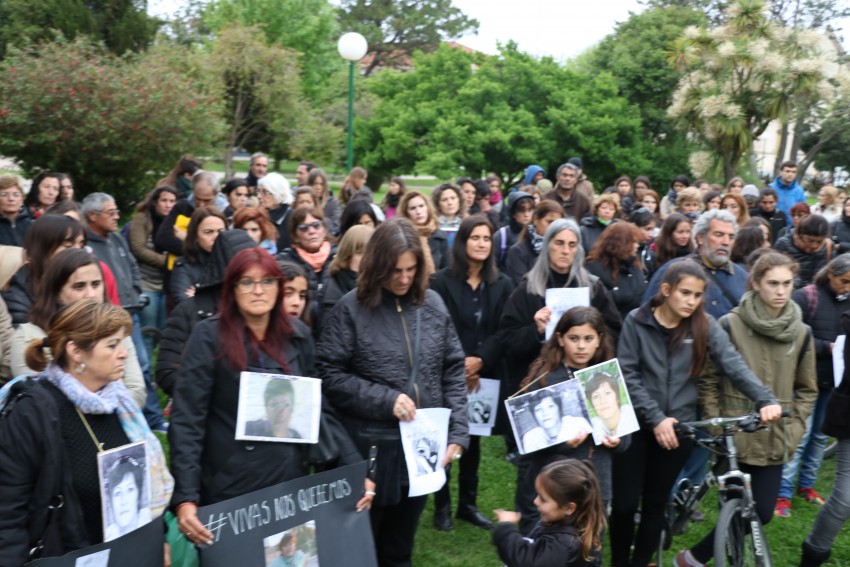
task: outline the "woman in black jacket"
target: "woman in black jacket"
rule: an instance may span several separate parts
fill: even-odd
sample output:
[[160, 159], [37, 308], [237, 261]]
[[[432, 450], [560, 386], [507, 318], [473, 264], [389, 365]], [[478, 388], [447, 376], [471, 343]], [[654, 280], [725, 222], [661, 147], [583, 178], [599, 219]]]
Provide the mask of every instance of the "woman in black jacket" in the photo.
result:
[[[197, 516], [197, 507], [218, 502], [308, 474], [306, 446], [298, 444], [235, 440], [237, 411], [242, 371], [249, 371], [298, 376], [314, 376], [314, 349], [309, 330], [299, 321], [286, 315], [283, 306], [284, 275], [269, 253], [259, 247], [239, 252], [229, 264], [224, 279], [220, 313], [198, 324], [192, 332], [180, 370], [175, 393], [169, 436], [175, 487], [172, 503], [175, 508], [180, 530], [194, 544], [212, 543], [212, 535]], [[359, 509], [368, 508], [372, 495], [367, 495], [358, 504]]]
[[[459, 336], [466, 357], [464, 365], [468, 392], [477, 392], [479, 377], [500, 378], [502, 374], [501, 346], [496, 333], [503, 308], [513, 289], [510, 279], [498, 271], [492, 241], [493, 227], [483, 214], [475, 214], [461, 221], [452, 249], [451, 267], [435, 274], [430, 287], [443, 298]], [[460, 463], [457, 517], [479, 527], [490, 528], [493, 524], [477, 507], [478, 468], [480, 461], [480, 437], [471, 435], [468, 449]], [[435, 528], [442, 530], [451, 530], [451, 508], [449, 482], [435, 494]]]
[[198, 208], [192, 215], [184, 244], [184, 254], [176, 260], [168, 282], [170, 296], [172, 308], [188, 298], [194, 296], [198, 282], [206, 264], [209, 260], [213, 246], [220, 233], [224, 232], [227, 228], [227, 222], [224, 214], [214, 208]]
[[831, 230], [831, 238], [836, 249], [834, 254], [841, 254], [846, 252], [850, 252], [850, 213], [850, 198], [843, 205], [841, 217], [837, 220], [833, 221], [830, 226]]
[[397, 211], [398, 218], [405, 218], [410, 220], [416, 229], [423, 244], [423, 251], [425, 255], [425, 268], [427, 272], [424, 276], [428, 277], [437, 271], [448, 267], [449, 254], [448, 237], [444, 231], [440, 230], [436, 214], [429, 201], [423, 194], [417, 191], [409, 191], [402, 196]]
[[541, 249], [544, 234], [551, 223], [558, 219], [564, 218], [565, 214], [560, 204], [556, 201], [547, 199], [542, 201], [536, 206], [531, 221], [520, 234], [519, 240], [508, 250], [504, 271], [511, 279], [515, 287], [519, 285], [523, 277], [534, 265]]
[[585, 263], [585, 268], [592, 274], [598, 277], [610, 292], [623, 320], [631, 310], [640, 306], [642, 297], [647, 287], [647, 281], [637, 254], [641, 236], [639, 229], [629, 223], [623, 222], [614, 224], [602, 233], [590, 253]]
[[395, 219], [379, 226], [370, 240], [361, 263], [357, 292], [344, 296], [327, 317], [318, 347], [318, 366], [324, 393], [337, 409], [365, 459], [374, 446], [377, 451], [377, 495], [372, 511], [372, 524], [379, 565], [410, 566], [416, 530], [427, 496], [409, 497], [409, 481], [400, 439], [399, 421], [412, 421], [418, 409], [443, 407], [451, 410], [444, 466], [459, 457], [468, 443], [466, 402], [465, 357], [450, 317], [440, 297], [428, 289], [422, 245], [414, 225], [408, 219]]
[[[330, 266], [327, 283], [318, 299], [320, 303], [320, 318], [325, 317], [341, 298], [350, 291], [356, 288], [359, 267], [368, 242], [374, 232], [374, 227], [359, 225], [350, 228], [341, 239], [335, 256]], [[314, 327], [320, 330], [320, 321], [315, 322]]]

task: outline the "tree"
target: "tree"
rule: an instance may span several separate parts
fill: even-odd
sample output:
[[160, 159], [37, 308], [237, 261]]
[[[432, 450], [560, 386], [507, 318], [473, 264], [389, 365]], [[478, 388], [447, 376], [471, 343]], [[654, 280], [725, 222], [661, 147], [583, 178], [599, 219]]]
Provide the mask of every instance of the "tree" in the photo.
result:
[[688, 157], [693, 148], [686, 135], [678, 130], [666, 114], [681, 74], [667, 64], [667, 58], [675, 40], [680, 37], [687, 26], [705, 24], [705, 14], [688, 6], [653, 7], [639, 14], [631, 14], [627, 20], [617, 24], [615, 31], [606, 37], [586, 55], [580, 68], [592, 76], [607, 72], [616, 79], [617, 91], [640, 111], [644, 145], [640, 151], [649, 161], [648, 168], [637, 172], [665, 184], [676, 175], [688, 171]]
[[36, 2], [29, 0], [3, 0], [0, 4], [0, 58], [5, 57], [8, 46], [19, 45], [23, 42], [39, 42], [52, 40], [57, 34], [72, 39], [81, 33], [103, 42], [111, 52], [119, 55], [129, 51], [142, 51], [151, 44], [160, 22], [147, 14], [145, 0], [48, 0]]
[[690, 26], [676, 43], [670, 58], [671, 65], [683, 73], [668, 113], [681, 127], [703, 143], [718, 160], [727, 181], [735, 175], [742, 158], [749, 155], [754, 140], [763, 133], [772, 120], [788, 117], [793, 98], [816, 91], [825, 77], [827, 62], [819, 51], [808, 42], [801, 41], [801, 34], [768, 20], [764, 3], [760, 0], [736, 0], [725, 12], [725, 24], [712, 28]]
[[374, 56], [364, 74], [368, 76], [375, 69], [381, 66], [391, 66], [395, 63], [408, 60], [416, 50], [428, 52], [435, 51], [443, 40], [458, 38], [468, 33], [477, 33], [478, 21], [468, 17], [449, 0], [343, 0], [339, 17], [341, 30], [359, 32], [366, 38], [370, 51]]
[[[850, 17], [850, 7], [847, 0], [774, 0], [767, 5], [769, 19], [774, 22], [787, 27], [798, 28], [826, 29], [839, 20]], [[704, 13], [711, 25], [718, 25], [722, 24], [726, 10], [733, 3], [729, 0], [647, 0], [642, 2], [638, 2], [645, 5], [650, 9], [675, 7], [698, 10]]]
[[14, 158], [26, 173], [31, 175], [46, 170], [63, 171], [74, 175], [79, 192], [105, 191], [124, 205], [137, 200], [153, 187], [153, 182], [171, 167], [181, 153], [202, 152], [210, 148], [219, 132], [220, 115], [219, 103], [193, 81], [192, 62], [187, 52], [172, 48], [158, 48], [146, 54], [117, 57], [84, 37], [70, 42], [45, 43], [26, 49], [12, 48], [0, 68], [0, 154]]
[[617, 94], [614, 79], [606, 74], [591, 78], [580, 72], [565, 69], [549, 58], [538, 59], [518, 51], [515, 44], [509, 44], [495, 57], [475, 56], [445, 45], [432, 54], [420, 53], [414, 56], [414, 70], [407, 72], [385, 71], [370, 79], [370, 89], [380, 100], [371, 119], [358, 121], [356, 144], [361, 163], [378, 176], [405, 171], [449, 177], [463, 173], [475, 176], [494, 171], [508, 187], [518, 180], [527, 164], [538, 163], [551, 170], [573, 155], [581, 155], [589, 171], [605, 172], [606, 180], [613, 181], [617, 171], [637, 172], [650, 164], [635, 148], [641, 148], [640, 116], [638, 110]]
[[302, 88], [309, 98], [315, 99], [327, 85], [328, 78], [344, 63], [336, 52], [336, 41], [339, 34], [336, 13], [328, 0], [215, 0], [204, 8], [202, 14], [203, 23], [215, 34], [220, 34], [235, 23], [245, 26], [255, 26], [260, 29], [268, 44], [287, 48], [298, 53]]

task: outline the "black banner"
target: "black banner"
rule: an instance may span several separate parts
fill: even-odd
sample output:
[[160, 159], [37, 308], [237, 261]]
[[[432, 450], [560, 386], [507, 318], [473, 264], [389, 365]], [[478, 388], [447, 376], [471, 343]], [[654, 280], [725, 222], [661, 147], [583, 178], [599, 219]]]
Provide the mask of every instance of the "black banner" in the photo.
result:
[[308, 476], [198, 509], [198, 517], [213, 534], [214, 544], [201, 548], [201, 562], [204, 567], [259, 567], [283, 565], [296, 556], [304, 565], [317, 566], [375, 567], [377, 563], [368, 511], [356, 512], [355, 505], [362, 496], [367, 466], [365, 462]]
[[28, 563], [26, 567], [127, 567], [131, 566], [162, 567], [164, 560], [164, 527], [162, 517], [157, 517], [147, 524], [110, 542], [96, 545], [58, 557], [41, 559]]

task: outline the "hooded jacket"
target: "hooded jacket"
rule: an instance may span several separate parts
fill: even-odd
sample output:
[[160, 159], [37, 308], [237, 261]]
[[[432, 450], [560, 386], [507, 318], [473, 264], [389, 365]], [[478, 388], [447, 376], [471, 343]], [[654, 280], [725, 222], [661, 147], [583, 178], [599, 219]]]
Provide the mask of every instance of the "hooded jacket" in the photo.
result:
[[514, 191], [508, 195], [507, 219], [505, 225], [494, 232], [493, 237], [493, 247], [497, 256], [497, 262], [500, 270], [504, 270], [508, 252], [513, 245], [518, 241], [520, 233], [524, 227], [514, 220], [515, 209], [521, 199], [534, 199], [529, 193], [522, 191]]
[[784, 213], [790, 227], [790, 209], [794, 204], [806, 202], [805, 192], [796, 179], [790, 184], [783, 183], [781, 176], [777, 176], [769, 186], [776, 190], [778, 195], [776, 210]]
[[546, 172], [541, 166], [532, 164], [527, 167], [525, 173], [522, 184], [522, 186], [530, 185], [534, 185], [535, 183], [533, 180], [536, 174], [542, 172], [545, 178]]
[[170, 397], [174, 392], [176, 376], [181, 364], [185, 347], [194, 326], [200, 321], [215, 315], [218, 311], [218, 305], [222, 284], [228, 263], [239, 251], [257, 246], [256, 242], [243, 230], [229, 230], [220, 234], [213, 247], [210, 258], [201, 277], [194, 297], [189, 298], [177, 305], [168, 319], [160, 341], [156, 369], [156, 382]]

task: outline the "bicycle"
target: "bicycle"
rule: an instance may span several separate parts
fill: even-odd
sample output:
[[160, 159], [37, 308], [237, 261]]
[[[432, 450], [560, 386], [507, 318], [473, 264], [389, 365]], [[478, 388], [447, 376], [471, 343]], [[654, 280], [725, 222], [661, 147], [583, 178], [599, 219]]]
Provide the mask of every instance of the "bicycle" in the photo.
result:
[[[714, 553], [714, 567], [772, 567], [773, 563], [763, 527], [757, 515], [751, 488], [751, 476], [738, 468], [737, 450], [734, 443], [734, 434], [738, 432], [753, 432], [763, 428], [758, 413], [744, 416], [725, 418], [715, 418], [699, 421], [678, 423], [676, 427], [678, 434], [692, 439], [694, 443], [707, 449], [714, 454], [720, 456], [703, 482], [695, 486], [685, 486], [680, 508], [668, 526], [672, 534], [686, 527], [691, 515], [713, 486], [717, 485], [720, 508], [715, 532]], [[720, 427], [723, 432], [706, 438], [697, 436], [697, 428]], [[665, 534], [662, 538], [659, 548], [664, 545]], [[787, 412], [783, 412], [783, 417], [788, 417]]]

